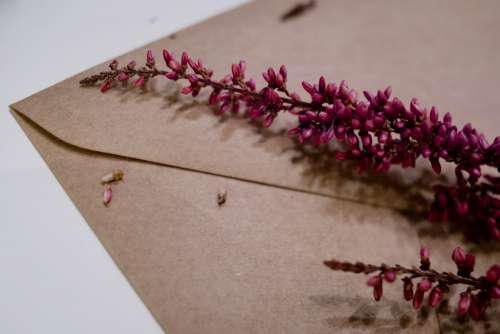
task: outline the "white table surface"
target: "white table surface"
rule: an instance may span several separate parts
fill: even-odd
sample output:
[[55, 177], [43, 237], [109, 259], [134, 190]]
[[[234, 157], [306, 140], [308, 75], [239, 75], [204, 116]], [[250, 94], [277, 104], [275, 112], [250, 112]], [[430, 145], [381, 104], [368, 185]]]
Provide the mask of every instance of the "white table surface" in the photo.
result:
[[0, 333], [161, 333], [162, 331], [111, 259], [8, 111], [8, 105], [96, 64], [245, 2], [247, 0], [184, 0], [100, 1], [96, 0], [76, 1], [38, 1], [0, 0], [0, 157]]

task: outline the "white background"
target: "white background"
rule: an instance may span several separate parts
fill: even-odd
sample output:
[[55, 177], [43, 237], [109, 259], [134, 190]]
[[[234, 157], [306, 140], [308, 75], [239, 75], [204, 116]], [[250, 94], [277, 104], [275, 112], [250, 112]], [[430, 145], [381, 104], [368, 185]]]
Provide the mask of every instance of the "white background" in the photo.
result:
[[96, 0], [76, 1], [32, 1], [0, 0], [0, 250], [0, 333], [162, 333], [160, 328], [112, 261], [8, 111], [8, 105], [96, 64], [169, 34], [215, 14], [225, 11], [247, 0], [182, 0], [100, 1]]

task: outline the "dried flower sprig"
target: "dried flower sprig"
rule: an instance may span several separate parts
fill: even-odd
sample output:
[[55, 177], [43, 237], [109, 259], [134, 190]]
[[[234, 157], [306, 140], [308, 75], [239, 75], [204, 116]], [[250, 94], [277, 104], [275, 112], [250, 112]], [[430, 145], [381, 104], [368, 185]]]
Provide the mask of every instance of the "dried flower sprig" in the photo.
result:
[[108, 185], [106, 186], [105, 187], [103, 193], [103, 203], [106, 207], [107, 206], [111, 203], [112, 197], [112, 188]]
[[221, 115], [227, 111], [237, 113], [243, 104], [249, 119], [262, 121], [262, 126], [269, 127], [280, 112], [286, 112], [297, 116], [298, 125], [288, 131], [289, 136], [298, 138], [299, 143], [308, 143], [315, 146], [326, 145], [334, 139], [345, 144], [347, 150], [334, 152], [337, 160], [351, 159], [357, 162], [357, 169], [360, 174], [371, 168], [374, 172], [387, 172], [392, 165], [400, 165], [404, 168], [415, 167], [416, 160], [421, 157], [429, 160], [433, 169], [437, 174], [441, 173], [441, 161], [446, 161], [455, 165], [456, 185], [449, 187], [437, 186], [429, 215], [430, 221], [445, 221], [452, 220], [465, 223], [469, 231], [476, 231], [475, 237], [500, 240], [500, 177], [483, 173], [482, 167], [488, 166], [500, 170], [500, 137], [496, 137], [492, 144], [470, 124], [466, 124], [461, 130], [453, 124], [451, 114], [447, 113], [440, 119], [437, 107], [427, 109], [422, 107], [414, 97], [407, 108], [398, 97], [392, 97], [391, 87], [372, 93], [367, 91], [363, 92], [365, 100], [361, 99], [357, 91], [350, 89], [345, 80], [337, 84], [320, 77], [317, 84], [302, 81], [302, 86], [309, 96], [307, 101], [302, 100], [298, 94], [289, 92], [287, 85], [288, 73], [286, 67], [282, 66], [277, 70], [270, 68], [262, 74], [267, 86], [257, 90], [255, 80], [246, 78], [246, 61], [231, 65], [231, 73], [220, 80], [212, 79], [213, 71], [205, 67], [201, 60], [194, 61], [185, 51], [179, 61], [169, 50], [163, 50], [163, 58], [169, 70], [158, 70], [152, 51], [147, 52], [145, 65], [137, 70], [136, 62], [132, 61], [122, 68], [115, 59], [110, 65], [110, 69], [83, 79], [80, 83], [84, 86], [99, 84], [102, 92], [106, 92], [118, 82], [133, 80], [134, 87], [142, 87], [154, 77], [161, 76], [173, 81], [186, 80], [189, 84], [182, 89], [182, 93], [197, 96], [203, 88], [210, 88], [209, 104], [218, 105]]
[[[334, 260], [325, 261], [324, 264], [332, 270], [373, 275], [368, 278], [367, 285], [373, 288], [373, 296], [376, 301], [380, 300], [383, 294], [383, 282], [393, 283], [398, 276], [402, 276], [403, 288], [403, 296], [405, 300], [410, 301], [415, 309], [419, 309], [423, 302], [426, 293], [430, 291], [428, 295], [428, 305], [435, 308], [450, 290], [451, 285], [462, 285], [466, 287], [460, 294], [457, 309], [457, 314], [464, 317], [467, 313], [475, 320], [479, 320], [491, 304], [493, 299], [500, 299], [500, 264], [493, 264], [484, 275], [477, 278], [471, 275], [474, 269], [475, 259], [473, 255], [465, 253], [463, 249], [459, 247], [455, 248], [452, 254], [452, 259], [457, 267], [457, 274], [446, 272], [439, 272], [431, 268], [431, 264], [428, 249], [423, 246], [420, 251], [420, 266], [409, 268], [398, 265], [391, 266], [384, 264], [378, 266], [359, 262], [353, 263]], [[415, 280], [419, 280], [415, 288], [414, 284]]]
[[101, 183], [103, 184], [107, 184], [115, 182], [117, 182], [123, 179], [124, 174], [122, 170], [118, 169], [114, 170], [110, 173], [108, 173], [101, 178]]
[[101, 178], [101, 184], [104, 185], [103, 198], [103, 203], [106, 207], [110, 205], [111, 202], [113, 197], [113, 193], [111, 185], [122, 180], [124, 176], [124, 172], [120, 169], [116, 169], [109, 173], [108, 173]]

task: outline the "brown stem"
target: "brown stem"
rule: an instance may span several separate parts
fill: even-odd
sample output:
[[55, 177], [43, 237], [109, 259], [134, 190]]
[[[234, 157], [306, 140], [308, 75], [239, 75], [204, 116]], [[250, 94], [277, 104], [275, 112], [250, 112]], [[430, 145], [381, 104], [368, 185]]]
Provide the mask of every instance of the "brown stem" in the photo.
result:
[[464, 277], [448, 272], [442, 272], [440, 273], [433, 269], [423, 270], [414, 267], [412, 268], [408, 268], [398, 265], [390, 266], [383, 264], [379, 266], [358, 262], [354, 263], [332, 259], [328, 261], [324, 261], [324, 264], [332, 270], [337, 271], [370, 274], [376, 272], [392, 271], [398, 274], [408, 274], [415, 278], [427, 278], [432, 281], [441, 282], [448, 285], [461, 284], [469, 286], [475, 289], [487, 289], [489, 286], [488, 281], [481, 278], [476, 278], [472, 276], [468, 277]]

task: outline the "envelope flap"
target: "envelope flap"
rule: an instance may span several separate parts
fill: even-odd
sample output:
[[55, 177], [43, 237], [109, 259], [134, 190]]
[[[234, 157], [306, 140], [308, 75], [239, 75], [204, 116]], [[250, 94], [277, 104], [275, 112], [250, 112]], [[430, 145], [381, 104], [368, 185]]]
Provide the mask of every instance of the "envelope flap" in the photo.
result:
[[[500, 26], [497, 14], [500, 9], [500, 3], [495, 1], [476, 3], [465, 1], [442, 2], [426, 1], [416, 3], [387, 1], [359, 3], [348, 1], [319, 1], [314, 9], [292, 20], [283, 22], [279, 18], [296, 2], [278, 0], [274, 1], [257, 1], [207, 21], [117, 58], [121, 63], [134, 59], [141, 65], [145, 57], [145, 49], [153, 49], [160, 63], [161, 49], [186, 50], [193, 56], [200, 57], [221, 77], [229, 71], [230, 64], [244, 57], [249, 62], [249, 74], [261, 85], [260, 72], [270, 66], [288, 65], [291, 89], [299, 91], [300, 80], [315, 80], [322, 74], [333, 80], [349, 79], [350, 85], [360, 90], [374, 90], [392, 84], [394, 93], [406, 102], [416, 94], [426, 106], [433, 102], [444, 111], [451, 111], [459, 125], [470, 121], [491, 138], [495, 135], [500, 118], [496, 110], [500, 102], [500, 95], [496, 93], [500, 71], [500, 42], [497, 36]], [[147, 91], [119, 88], [102, 95], [96, 88], [81, 88], [77, 82], [85, 76], [105, 69], [107, 65], [102, 64], [53, 86], [11, 106], [63, 141], [86, 149], [261, 183], [396, 207], [407, 207], [407, 201], [398, 185], [388, 186], [386, 179], [374, 180], [367, 191], [366, 180], [352, 178], [350, 167], [344, 167], [325, 157], [296, 149], [295, 144], [286, 137], [284, 130], [294, 125], [292, 116], [283, 116], [270, 130], [259, 130], [241, 116], [217, 117], [204, 102], [203, 96], [196, 100], [178, 96], [178, 87], [163, 78], [154, 79]], [[428, 174], [417, 172], [420, 180]]]

